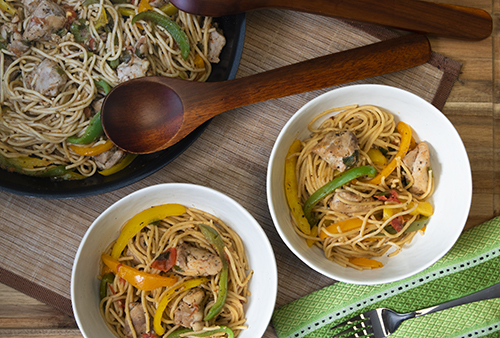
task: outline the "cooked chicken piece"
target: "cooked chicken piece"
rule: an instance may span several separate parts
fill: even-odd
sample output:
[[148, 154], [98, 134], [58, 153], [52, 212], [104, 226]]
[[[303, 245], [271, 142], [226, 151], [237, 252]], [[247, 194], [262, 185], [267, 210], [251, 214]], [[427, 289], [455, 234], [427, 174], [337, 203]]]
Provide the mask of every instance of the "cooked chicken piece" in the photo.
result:
[[104, 98], [100, 98], [102, 99], [97, 100], [92, 103], [92, 107], [95, 113], [99, 112], [101, 110], [104, 100]]
[[149, 4], [154, 7], [158, 8], [162, 7], [168, 3], [170, 1], [166, 0], [152, 0], [148, 2], [150, 3]]
[[23, 53], [29, 49], [29, 46], [25, 40], [23, 40], [21, 33], [12, 31], [11, 40], [8, 46], [8, 50], [12, 52], [17, 56], [20, 57]]
[[220, 61], [219, 57], [223, 48], [226, 44], [226, 40], [222, 33], [217, 30], [213, 30], [215, 31], [210, 32], [209, 38], [208, 51], [208, 56], [207, 54], [208, 60], [212, 63], [217, 63]]
[[41, 0], [23, 0], [22, 2], [24, 7], [26, 10], [28, 16], [33, 14], [33, 13], [38, 6], [40, 4]]
[[5, 23], [0, 26], [0, 35], [2, 39], [8, 42], [7, 50], [13, 52], [16, 56], [20, 57], [22, 53], [29, 49], [29, 43], [23, 39], [22, 35], [18, 29], [18, 25], [13, 23]]
[[4, 58], [4, 73], [8, 68], [14, 61], [9, 55], [5, 55]]
[[146, 76], [147, 71], [149, 66], [149, 61], [144, 60], [134, 55], [128, 62], [120, 64], [117, 68], [117, 74], [119, 79], [119, 83], [122, 83], [132, 79]]
[[[425, 193], [427, 189], [429, 178], [428, 170], [430, 166], [430, 159], [429, 150], [427, 144], [422, 142], [417, 145], [417, 147], [411, 151], [403, 158], [403, 162], [409, 169], [413, 177], [414, 182], [412, 187], [408, 190], [416, 195], [421, 195]], [[405, 171], [405, 176], [409, 179], [408, 175]]]
[[185, 276], [205, 276], [214, 275], [221, 271], [222, 267], [221, 259], [217, 256], [204, 249], [199, 248], [183, 243], [177, 247], [177, 258], [174, 270], [175, 272]]
[[48, 97], [54, 97], [58, 95], [67, 81], [67, 76], [58, 65], [58, 64], [50, 59], [44, 59], [25, 79], [27, 88], [34, 90]]
[[[365, 198], [349, 191], [343, 191], [335, 193], [330, 203], [330, 208], [331, 210], [346, 214], [351, 214], [363, 212], [366, 212], [372, 209], [374, 206], [383, 204], [382, 202], [374, 200], [373, 198]], [[340, 200], [340, 198], [353, 203], [353, 204], [346, 203]]]
[[147, 41], [146, 37], [142, 35], [138, 40], [134, 46], [134, 48], [136, 55], [144, 55], [148, 53], [148, 48]]
[[197, 288], [197, 289], [190, 291], [181, 301], [175, 311], [174, 316], [176, 325], [181, 325], [187, 328], [191, 328], [195, 331], [201, 330], [204, 327], [203, 318], [204, 313], [202, 305], [205, 297], [205, 292], [201, 289]]
[[[146, 325], [146, 316], [143, 307], [140, 302], [134, 302], [129, 304], [129, 308], [130, 316], [134, 329], [138, 337], [142, 337], [143, 334], [146, 334], [148, 329]], [[133, 333], [126, 319], [124, 329], [126, 337], [133, 337]]]
[[62, 28], [63, 28], [66, 22], [66, 12], [52, 0], [41, 0], [34, 10], [29, 20], [23, 35], [24, 39], [29, 41], [42, 40], [49, 40], [54, 32]]
[[122, 151], [122, 150], [115, 146], [109, 150], [102, 153], [96, 156], [91, 157], [95, 162], [99, 170], [103, 170], [108, 169], [112, 167], [116, 164], [120, 162], [126, 155], [126, 152]]
[[341, 172], [354, 165], [357, 161], [359, 150], [359, 144], [355, 135], [349, 131], [333, 131], [326, 134], [323, 139], [317, 145], [313, 147], [312, 152], [319, 156], [337, 170]]

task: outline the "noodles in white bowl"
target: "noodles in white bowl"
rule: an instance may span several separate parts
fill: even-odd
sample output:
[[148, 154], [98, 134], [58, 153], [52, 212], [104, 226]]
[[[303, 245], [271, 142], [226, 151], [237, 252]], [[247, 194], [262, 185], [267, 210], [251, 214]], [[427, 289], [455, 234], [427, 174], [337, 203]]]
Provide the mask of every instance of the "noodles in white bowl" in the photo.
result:
[[[281, 238], [294, 254], [314, 270], [333, 279], [354, 284], [384, 284], [412, 276], [438, 261], [453, 245], [465, 227], [472, 197], [472, 178], [467, 154], [461, 138], [446, 116], [428, 102], [414, 94], [398, 88], [383, 85], [355, 85], [334, 89], [308, 102], [293, 115], [283, 127], [273, 146], [267, 172], [267, 199], [272, 220]], [[365, 171], [362, 170], [361, 176], [348, 179], [340, 184], [346, 192], [365, 195], [361, 197], [381, 201], [370, 194], [375, 189], [383, 199], [397, 198], [402, 203], [382, 201], [384, 204], [369, 209], [373, 211], [349, 216], [329, 213], [332, 193], [313, 199], [307, 208], [296, 208], [311, 217], [312, 226], [309, 229], [311, 232], [316, 224], [326, 240], [304, 234], [295, 223], [287, 200], [286, 185], [286, 159], [299, 159], [299, 153], [307, 154], [306, 141], [317, 134], [323, 123], [329, 128], [352, 129], [354, 134], [357, 125], [349, 123], [335, 125], [336, 116], [340, 120], [341, 111], [331, 111], [334, 108], [352, 106], [342, 111], [356, 110], [353, 107], [371, 106], [389, 114], [387, 118], [377, 118], [388, 129], [379, 135], [388, 134], [380, 139], [374, 132], [366, 141], [360, 141], [358, 164], [345, 170], [344, 173], [361, 167], [376, 167]], [[406, 171], [400, 155], [400, 163], [393, 167], [390, 175], [378, 175], [389, 165], [377, 165], [364, 148], [389, 148], [388, 145], [394, 142], [384, 157], [390, 164], [399, 150], [401, 132], [396, 129], [399, 124], [410, 127], [416, 143], [425, 143], [429, 152], [431, 174], [424, 192], [414, 194], [408, 184], [413, 185], [409, 179], [401, 184]], [[395, 242], [387, 251], [375, 246], [393, 236], [391, 220], [402, 216], [406, 226], [413, 217], [413, 202], [428, 202], [432, 209], [424, 234], [420, 235], [421, 230], [414, 232], [411, 242], [406, 241], [411, 238], [401, 237], [401, 242]], [[372, 267], [383, 265], [381, 268], [359, 270], [348, 264], [354, 252], [365, 258], [380, 262]], [[297, 202], [303, 206], [319, 187], [333, 177], [326, 178], [326, 169], [323, 181], [309, 182], [306, 191], [302, 190], [300, 200], [297, 193]], [[356, 217], [362, 225], [347, 235], [346, 228], [334, 224]], [[383, 210], [376, 210], [378, 208], [402, 208], [384, 220]], [[383, 180], [380, 183], [372, 184], [376, 177], [386, 177], [384, 186]], [[298, 149], [290, 153], [291, 144], [298, 142]], [[374, 118], [362, 118], [358, 115], [360, 121], [375, 121]], [[344, 240], [347, 246], [356, 250], [341, 249]], [[355, 137], [360, 140], [366, 140], [360, 133]], [[411, 223], [419, 222], [421, 213]], [[351, 204], [344, 196], [344, 203]], [[390, 192], [395, 190], [397, 197]], [[380, 238], [374, 235], [383, 233]], [[324, 115], [314, 119], [325, 111]], [[347, 164], [352, 162], [347, 157]], [[376, 237], [368, 241], [370, 236]], [[327, 221], [331, 217], [330, 225]]]
[[[304, 209], [305, 217], [292, 215], [292, 220], [298, 234], [306, 239], [309, 245], [317, 245], [324, 250], [326, 257], [341, 266], [362, 269], [380, 268], [384, 265], [375, 259], [386, 254], [391, 257], [399, 253], [413, 238], [418, 232], [424, 233], [425, 225], [433, 213], [433, 206], [428, 201], [434, 189], [434, 180], [428, 146], [425, 142], [415, 142], [416, 135], [410, 126], [402, 122], [396, 123], [393, 115], [376, 106], [366, 105], [354, 105], [329, 109], [319, 114], [311, 120], [308, 127], [312, 135], [303, 141], [297, 140], [291, 145], [285, 164], [286, 168], [285, 187], [290, 208]], [[332, 113], [336, 114], [325, 120], [317, 127], [313, 126], [317, 120]], [[299, 201], [298, 206], [293, 206], [294, 194]], [[295, 180], [298, 189], [291, 189]]]
[[[215, 334], [229, 333], [237, 337], [241, 331], [247, 329], [244, 307], [250, 295], [248, 287], [253, 272], [249, 268], [244, 246], [239, 235], [219, 219], [210, 214], [194, 208], [187, 208], [178, 204], [163, 204], [144, 210], [127, 222], [117, 240], [102, 255], [104, 273], [100, 276], [102, 297], [99, 309], [108, 326], [117, 337], [169, 336], [175, 332], [196, 334], [213, 332]], [[138, 232], [130, 238], [125, 238], [121, 235], [131, 230], [131, 226]], [[135, 283], [139, 276], [143, 280], [139, 283]], [[165, 285], [156, 279], [164, 279]]]
[[[206, 187], [191, 184], [169, 183], [144, 188], [121, 199], [104, 211], [90, 226], [81, 242], [76, 255], [71, 278], [71, 300], [76, 321], [84, 337], [113, 338], [123, 334], [125, 325], [129, 320], [131, 306], [137, 313], [148, 314], [145, 330], [155, 334], [163, 332], [163, 336], [173, 333], [194, 334], [194, 328], [176, 324], [176, 310], [190, 291], [202, 290], [205, 295], [199, 309], [203, 312], [202, 325], [195, 328], [201, 331], [210, 331], [213, 336], [228, 337], [229, 329], [240, 338], [260, 337], [264, 335], [272, 315], [277, 295], [277, 268], [272, 248], [263, 230], [255, 219], [238, 203], [222, 193]], [[182, 267], [180, 262], [166, 272], [156, 269], [154, 261], [161, 257], [167, 262], [173, 247], [178, 251], [184, 250], [186, 246], [194, 247], [212, 256], [220, 257], [214, 237], [220, 237], [224, 244], [224, 254], [228, 262], [228, 273], [227, 296], [221, 307], [217, 306], [221, 288], [222, 271], [204, 276], [186, 276], [178, 273]], [[122, 280], [128, 270], [138, 274], [157, 274], [156, 282], [166, 282], [168, 286], [159, 286], [148, 283], [139, 285], [144, 291]], [[151, 215], [159, 215], [162, 221], [149, 222], [131, 237], [127, 229], [138, 220], [152, 219]], [[113, 260], [120, 262], [115, 267], [123, 277], [117, 276], [113, 271]], [[110, 269], [114, 277], [104, 277], [109, 271], [104, 266]], [[216, 314], [211, 319], [203, 320], [212, 312]], [[155, 315], [161, 329], [155, 328]], [[162, 311], [158, 310], [161, 306], [166, 306]], [[169, 215], [161, 214], [165, 210]]]

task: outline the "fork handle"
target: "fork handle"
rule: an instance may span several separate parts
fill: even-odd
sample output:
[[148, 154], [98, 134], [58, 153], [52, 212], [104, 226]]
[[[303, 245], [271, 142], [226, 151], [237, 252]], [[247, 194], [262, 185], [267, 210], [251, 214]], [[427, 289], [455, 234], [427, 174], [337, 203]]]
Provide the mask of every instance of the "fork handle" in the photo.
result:
[[414, 313], [414, 318], [419, 317], [447, 309], [465, 304], [489, 299], [500, 298], [500, 283], [498, 283], [485, 289], [463, 297], [441, 304], [416, 311]]

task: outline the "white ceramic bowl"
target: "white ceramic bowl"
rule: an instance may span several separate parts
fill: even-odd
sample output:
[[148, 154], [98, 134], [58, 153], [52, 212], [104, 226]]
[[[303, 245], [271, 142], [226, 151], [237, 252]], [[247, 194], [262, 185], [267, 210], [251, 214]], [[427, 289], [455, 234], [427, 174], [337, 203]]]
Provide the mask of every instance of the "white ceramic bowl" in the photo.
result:
[[[440, 111], [423, 99], [409, 92], [389, 86], [377, 85], [354, 85], [330, 91], [312, 100], [295, 113], [282, 129], [272, 150], [268, 166], [267, 181], [267, 195], [269, 207], [274, 224], [283, 241], [301, 260], [313, 269], [324, 275], [336, 280], [356, 284], [373, 284], [386, 283], [406, 278], [424, 270], [442, 257], [455, 243], [462, 231], [468, 216], [472, 195], [472, 181], [469, 160], [462, 141], [452, 124]], [[432, 197], [435, 213], [430, 219], [424, 236], [417, 235], [411, 244], [405, 247], [402, 252], [391, 258], [384, 257], [380, 259], [384, 264], [383, 268], [366, 271], [360, 271], [350, 268], [344, 268], [328, 260], [321, 249], [317, 247], [309, 248], [303, 239], [296, 234], [292, 225], [284, 189], [284, 162], [289, 147], [296, 138], [303, 140], [310, 135], [307, 126], [311, 119], [328, 108], [345, 106], [351, 104], [370, 104], [378, 106], [394, 114], [397, 121], [403, 121], [410, 125], [419, 141], [426, 141], [430, 147], [431, 163], [436, 181], [435, 192]]]
[[151, 206], [167, 203], [176, 203], [206, 211], [219, 218], [237, 232], [242, 239], [245, 246], [250, 267], [254, 272], [249, 287], [251, 295], [246, 306], [246, 324], [249, 328], [241, 333], [239, 337], [244, 338], [262, 337], [269, 323], [274, 307], [277, 294], [277, 269], [273, 250], [265, 233], [256, 220], [239, 204], [232, 199], [221, 193], [212, 189], [198, 185], [170, 183], [152, 186], [133, 193], [114, 203], [97, 218], [90, 227], [82, 240], [76, 255], [72, 272], [71, 285], [71, 296], [74, 315], [78, 325], [83, 335], [88, 338], [111, 338], [115, 337], [107, 327], [99, 312], [99, 283], [98, 279], [100, 255], [110, 243], [118, 237], [121, 228], [126, 221], [139, 212]]

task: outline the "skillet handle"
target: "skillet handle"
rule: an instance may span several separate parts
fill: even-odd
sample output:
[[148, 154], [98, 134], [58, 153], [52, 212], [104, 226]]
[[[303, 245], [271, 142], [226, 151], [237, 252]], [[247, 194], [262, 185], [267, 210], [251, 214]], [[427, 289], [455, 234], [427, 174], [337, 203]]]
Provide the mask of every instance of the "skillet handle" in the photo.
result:
[[173, 4], [180, 9], [194, 14], [212, 16], [222, 16], [235, 14], [263, 8], [281, 8], [380, 25], [408, 31], [450, 38], [465, 40], [483, 40], [492, 34], [492, 19], [489, 13], [483, 10], [469, 7], [414, 0], [171, 0]]

